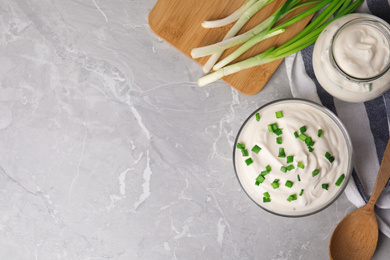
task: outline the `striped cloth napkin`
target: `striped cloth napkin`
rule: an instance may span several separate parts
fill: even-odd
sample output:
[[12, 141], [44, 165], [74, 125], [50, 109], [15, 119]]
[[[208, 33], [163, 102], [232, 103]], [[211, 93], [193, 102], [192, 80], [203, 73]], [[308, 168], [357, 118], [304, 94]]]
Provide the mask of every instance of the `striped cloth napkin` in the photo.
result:
[[[345, 191], [347, 198], [357, 207], [363, 206], [368, 200], [372, 192], [380, 165], [389, 137], [390, 97], [390, 91], [375, 99], [364, 103], [350, 103], [341, 101], [333, 97], [322, 88], [315, 77], [312, 64], [312, 55], [314, 44], [298, 53], [290, 56], [285, 59], [290, 88], [294, 97], [307, 99], [322, 104], [335, 113], [342, 121], [346, 127], [349, 133], [353, 144], [354, 152], [354, 168], [352, 176]], [[388, 184], [378, 200], [376, 211], [379, 227], [382, 233], [390, 238], [390, 188]], [[362, 13], [370, 13], [379, 17], [390, 23], [390, 0], [367, 0], [355, 11]]]

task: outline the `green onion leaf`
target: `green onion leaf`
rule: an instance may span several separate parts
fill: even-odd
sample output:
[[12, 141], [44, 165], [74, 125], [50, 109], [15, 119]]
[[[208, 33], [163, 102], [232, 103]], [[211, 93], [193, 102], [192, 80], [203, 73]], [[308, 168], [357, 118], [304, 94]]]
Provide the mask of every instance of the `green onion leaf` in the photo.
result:
[[279, 182], [280, 180], [279, 179], [275, 179], [271, 184], [271, 185], [274, 189], [279, 188]]
[[292, 163], [294, 159], [294, 156], [287, 156], [287, 163]]
[[243, 156], [245, 157], [249, 156], [248, 150], [246, 149], [242, 149], [241, 151]]
[[320, 170], [319, 169], [315, 169], [312, 173], [313, 178], [314, 177], [320, 173]]
[[271, 199], [269, 198], [263, 197], [263, 203], [271, 202]]
[[237, 143], [237, 148], [240, 149], [245, 149], [245, 145], [240, 143]]
[[295, 168], [292, 164], [288, 166], [287, 169], [289, 171], [290, 171], [294, 169], [295, 169]]
[[298, 132], [296, 130], [294, 133], [295, 138], [298, 138], [299, 136]]
[[303, 141], [305, 141], [307, 137], [306, 135], [302, 133], [302, 134], [299, 135], [298, 138]]
[[256, 121], [260, 121], [260, 114], [258, 113], [256, 113]]
[[276, 113], [275, 111], [276, 117], [277, 118], [280, 119], [278, 118], [283, 118], [283, 112], [281, 111], [277, 111]]
[[269, 124], [268, 127], [268, 131], [270, 132], [274, 132], [272, 125], [273, 124]]
[[306, 132], [307, 128], [306, 130], [306, 126], [302, 126], [300, 129], [301, 134], [302, 133]]
[[300, 182], [301, 180], [299, 173], [297, 176], [298, 181]]
[[304, 189], [301, 189], [299, 196], [302, 196], [304, 191]]
[[265, 178], [264, 176], [260, 174], [256, 179], [257, 182], [262, 183], [264, 182]]
[[343, 181], [345, 177], [345, 176], [344, 172], [338, 179], [335, 184], [336, 186], [340, 186]]
[[298, 162], [297, 166], [302, 169], [306, 168], [305, 167], [303, 163], [302, 162]]
[[270, 173], [268, 172], [270, 171], [261, 171], [261, 175], [264, 176]]
[[282, 144], [282, 137], [277, 137], [276, 140], [277, 145], [278, 144]]
[[248, 166], [252, 164], [253, 162], [254, 161], [250, 158], [249, 158], [245, 160], [246, 165]]
[[267, 192], [265, 192], [263, 193], [264, 197], [269, 198], [270, 198], [270, 194]]
[[280, 171], [281, 171], [285, 173], [287, 172], [287, 167], [281, 166]]
[[279, 153], [278, 157], [281, 158], [285, 158], [286, 157], [285, 153], [284, 148], [279, 148]]
[[261, 148], [257, 145], [256, 145], [254, 146], [253, 146], [252, 150], [250, 150], [257, 154], [260, 152]]
[[309, 153], [310, 151], [311, 153], [314, 149], [310, 146], [308, 148]]
[[291, 195], [286, 199], [290, 202], [296, 200], [297, 200], [297, 195], [295, 194], [293, 194]]
[[269, 173], [272, 169], [270, 165], [267, 165], [266, 168], [266, 169]]
[[327, 153], [326, 151], [325, 156], [329, 161], [330, 162], [332, 163], [335, 159], [328, 151]]
[[320, 136], [321, 138], [323, 131], [322, 129], [319, 129], [317, 134], [319, 138]]
[[322, 188], [326, 190], [328, 190], [329, 186], [329, 184], [322, 184]]
[[287, 180], [285, 184], [285, 186], [291, 188], [293, 186], [293, 182], [289, 180]]

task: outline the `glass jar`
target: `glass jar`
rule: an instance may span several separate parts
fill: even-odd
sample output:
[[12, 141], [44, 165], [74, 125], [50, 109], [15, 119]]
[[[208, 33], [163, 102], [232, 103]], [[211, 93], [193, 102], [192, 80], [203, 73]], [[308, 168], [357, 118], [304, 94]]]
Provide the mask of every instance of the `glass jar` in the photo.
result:
[[368, 14], [351, 14], [340, 18], [329, 24], [320, 35], [316, 42], [313, 53], [313, 66], [316, 77], [323, 88], [329, 93], [338, 99], [350, 102], [364, 102], [375, 98], [382, 94], [390, 88], [390, 26], [383, 20], [375, 16]]

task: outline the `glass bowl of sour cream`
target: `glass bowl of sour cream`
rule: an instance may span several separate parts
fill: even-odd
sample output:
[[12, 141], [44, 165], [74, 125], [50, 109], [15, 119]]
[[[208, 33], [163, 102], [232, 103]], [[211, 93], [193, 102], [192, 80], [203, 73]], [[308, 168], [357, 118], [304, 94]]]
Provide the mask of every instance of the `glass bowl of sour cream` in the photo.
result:
[[238, 180], [246, 194], [258, 205], [265, 210], [278, 215], [293, 217], [306, 216], [321, 211], [335, 201], [344, 190], [352, 173], [352, 157], [353, 151], [351, 141], [347, 131], [341, 121], [328, 109], [311, 101], [300, 99], [283, 99], [268, 103], [255, 111], [247, 118], [239, 130], [235, 142], [233, 152], [233, 164]]
[[313, 66], [316, 77], [324, 89], [329, 93], [338, 99], [350, 102], [363, 102], [376, 98], [390, 88], [390, 26], [383, 20], [373, 15], [367, 14], [356, 13], [344, 16], [330, 23], [323, 31], [318, 38], [315, 44], [313, 54]]

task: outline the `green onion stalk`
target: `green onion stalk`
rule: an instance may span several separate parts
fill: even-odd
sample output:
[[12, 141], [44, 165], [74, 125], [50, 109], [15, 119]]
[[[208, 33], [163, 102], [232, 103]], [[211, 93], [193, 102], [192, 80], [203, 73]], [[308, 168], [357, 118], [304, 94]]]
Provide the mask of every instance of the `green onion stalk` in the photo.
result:
[[[320, 14], [315, 17], [308, 26], [307, 26], [299, 33], [286, 43], [276, 48], [272, 47], [262, 53], [255, 56], [231, 65], [224, 66], [198, 80], [198, 86], [204, 86], [213, 82], [223, 77], [252, 67], [261, 65], [284, 58], [301, 50], [309, 46], [315, 42], [320, 34], [329, 23], [338, 18], [352, 12], [365, 1], [363, 0], [325, 0], [307, 9], [308, 10], [314, 8], [324, 2], [328, 5], [322, 10]], [[290, 25], [289, 21], [294, 20], [295, 22], [300, 20], [300, 15], [310, 15], [305, 11], [285, 22]], [[286, 6], [291, 8], [293, 1], [288, 1], [278, 10], [280, 11]], [[279, 27], [275, 27], [268, 32], [278, 28]], [[279, 13], [278, 15], [284, 15]]]

